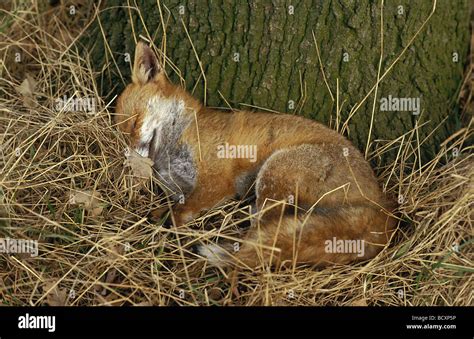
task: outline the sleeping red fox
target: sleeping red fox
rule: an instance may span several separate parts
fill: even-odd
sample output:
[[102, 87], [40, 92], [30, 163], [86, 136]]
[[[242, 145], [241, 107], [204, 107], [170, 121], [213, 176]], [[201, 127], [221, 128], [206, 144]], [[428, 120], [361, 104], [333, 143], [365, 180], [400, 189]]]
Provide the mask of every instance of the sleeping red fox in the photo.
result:
[[238, 251], [233, 252], [228, 244], [201, 245], [198, 252], [216, 266], [238, 261], [252, 268], [263, 263], [277, 265], [287, 262], [315, 264], [321, 266], [330, 263], [346, 263], [372, 258], [386, 245], [396, 225], [396, 219], [391, 215], [394, 205], [382, 192], [370, 166], [357, 149], [345, 138], [334, 131], [314, 121], [293, 115], [238, 111], [228, 112], [207, 108], [181, 88], [169, 82], [154, 53], [145, 43], [139, 42], [136, 49], [131, 83], [118, 98], [116, 110], [116, 122], [121, 130], [130, 134], [131, 146], [141, 155], [153, 161], [157, 178], [161, 181], [176, 204], [173, 208], [174, 221], [179, 226], [188, 222], [204, 211], [235, 197], [241, 197], [251, 190], [256, 197], [256, 209], [252, 223]]

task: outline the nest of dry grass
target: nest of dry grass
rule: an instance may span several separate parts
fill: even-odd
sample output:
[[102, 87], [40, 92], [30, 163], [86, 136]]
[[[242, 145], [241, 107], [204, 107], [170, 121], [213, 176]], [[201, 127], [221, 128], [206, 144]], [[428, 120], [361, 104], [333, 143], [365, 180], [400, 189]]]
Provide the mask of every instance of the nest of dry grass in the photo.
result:
[[[320, 270], [304, 267], [275, 269], [263, 268], [257, 271], [242, 270], [236, 275], [207, 266], [203, 259], [192, 253], [192, 245], [222, 237], [237, 237], [241, 231], [237, 225], [248, 217], [246, 208], [233, 201], [221, 208], [213, 210], [186, 226], [179, 229], [146, 219], [150, 211], [166, 205], [166, 197], [154, 193], [155, 179], [145, 184], [137, 184], [129, 168], [124, 165], [125, 138], [113, 127], [111, 103], [101, 101], [95, 83], [95, 77], [87, 57], [75, 47], [74, 40], [81, 30], [64, 29], [54, 10], [43, 11], [35, 7], [16, 11], [4, 9], [0, 45], [1, 60], [0, 129], [0, 238], [38, 240], [39, 256], [0, 253], [0, 300], [3, 305], [334, 305], [472, 305], [473, 240], [472, 217], [474, 167], [471, 147], [467, 142], [472, 136], [472, 120], [442, 144], [440, 152], [429, 163], [421, 164], [418, 155], [423, 142], [416, 139], [416, 128], [395, 140], [379, 143], [370, 159], [380, 159], [385, 152], [396, 149], [398, 156], [393, 162], [379, 167], [377, 171], [386, 191], [399, 197], [400, 228], [389, 245], [374, 260], [356, 265], [341, 265]], [[64, 97], [87, 97], [96, 99], [95, 113], [57, 109], [55, 99]], [[27, 57], [28, 62], [14, 63], [15, 52]]]

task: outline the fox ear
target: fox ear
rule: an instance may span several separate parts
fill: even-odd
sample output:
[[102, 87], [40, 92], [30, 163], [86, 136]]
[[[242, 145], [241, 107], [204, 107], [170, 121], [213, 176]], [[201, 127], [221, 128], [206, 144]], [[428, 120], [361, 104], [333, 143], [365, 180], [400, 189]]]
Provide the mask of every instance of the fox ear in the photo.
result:
[[158, 60], [155, 54], [150, 47], [143, 42], [139, 41], [136, 47], [135, 53], [134, 64], [132, 74], [132, 81], [142, 85], [147, 83], [157, 76], [161, 70]]

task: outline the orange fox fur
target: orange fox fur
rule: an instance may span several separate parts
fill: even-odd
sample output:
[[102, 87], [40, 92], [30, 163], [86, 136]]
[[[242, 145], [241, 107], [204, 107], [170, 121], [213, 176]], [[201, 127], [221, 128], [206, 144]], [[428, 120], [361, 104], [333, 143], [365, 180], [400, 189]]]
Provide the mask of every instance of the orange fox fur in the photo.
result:
[[[202, 212], [250, 190], [256, 195], [256, 216], [238, 251], [234, 253], [227, 245], [201, 245], [200, 253], [218, 266], [234, 260], [253, 268], [263, 263], [279, 265], [285, 262], [309, 263], [321, 266], [331, 263], [346, 263], [372, 258], [386, 245], [396, 225], [396, 220], [391, 214], [394, 205], [382, 192], [369, 164], [351, 142], [336, 132], [314, 121], [293, 115], [238, 111], [228, 112], [207, 108], [180, 87], [169, 82], [152, 50], [141, 41], [136, 48], [132, 80], [117, 100], [116, 121], [119, 128], [130, 135], [131, 146], [141, 154], [153, 160], [157, 175], [174, 195], [175, 202], [184, 197], [184, 204], [177, 203], [172, 209], [177, 226], [192, 220]], [[257, 152], [256, 162], [245, 158], [218, 158], [218, 147], [226, 143], [230, 145], [255, 145]], [[364, 247], [363, 253], [328, 250], [328, 241], [336, 240], [361, 241]]]

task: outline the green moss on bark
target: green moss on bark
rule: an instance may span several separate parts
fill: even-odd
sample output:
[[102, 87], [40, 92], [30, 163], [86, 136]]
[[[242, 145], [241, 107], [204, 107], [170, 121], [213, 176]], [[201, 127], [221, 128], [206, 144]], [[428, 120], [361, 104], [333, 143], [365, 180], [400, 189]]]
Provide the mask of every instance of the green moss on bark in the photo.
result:
[[[207, 80], [207, 104], [214, 106], [226, 106], [218, 91], [235, 107], [243, 103], [295, 114], [288, 104], [291, 99], [296, 103], [301, 99], [300, 75], [306, 85], [306, 97], [301, 114], [327, 124], [337, 105], [332, 101], [322, 77], [312, 36], [313, 29], [317, 38], [328, 83], [334, 95], [336, 91], [336, 79], [339, 78], [340, 102], [344, 102], [342, 116], [347, 117], [351, 108], [361, 100], [375, 83], [380, 53], [380, 1], [250, 1], [200, 1], [166, 0], [161, 2], [165, 19], [170, 12], [167, 29], [167, 55], [179, 69], [189, 90], [195, 89], [194, 95], [203, 99], [204, 84], [202, 77], [197, 85], [201, 72], [181, 21], [185, 23], [205, 71]], [[469, 0], [456, 1], [442, 0], [437, 2], [437, 10], [425, 28], [379, 87], [378, 100], [384, 96], [421, 98], [422, 116], [415, 116], [408, 112], [383, 112], [377, 107], [372, 139], [393, 140], [419, 124], [430, 121], [420, 132], [420, 141], [446, 118], [445, 122], [422, 148], [424, 158], [432, 156], [442, 140], [452, 133], [457, 123], [457, 116], [453, 113], [452, 100], [461, 81], [469, 44]], [[162, 44], [162, 30], [157, 3], [136, 0], [147, 29], [136, 11], [118, 7], [115, 2], [107, 3], [99, 18], [112, 54], [108, 52], [98, 24], [92, 26], [84, 41], [89, 48], [93, 47], [92, 58], [97, 71], [103, 72], [98, 79], [104, 96], [110, 97], [120, 92], [130, 78], [130, 66], [125, 60], [125, 52], [133, 57], [135, 37], [149, 33], [158, 47]], [[389, 67], [419, 28], [432, 9], [432, 1], [385, 1], [384, 14], [384, 55], [382, 73]], [[361, 148], [365, 148], [374, 97], [370, 97], [351, 120], [349, 137]], [[168, 65], [167, 71], [173, 81], [180, 81]], [[459, 62], [453, 62], [453, 52], [458, 54]], [[119, 69], [115, 68], [111, 60], [113, 54]], [[289, 4], [294, 5], [294, 14], [289, 13]], [[234, 61], [235, 53], [239, 53], [239, 62]], [[184, 6], [184, 15], [180, 15], [180, 6]], [[399, 6], [403, 6], [403, 14], [399, 14]], [[104, 72], [107, 63], [112, 65]], [[344, 52], [349, 60], [344, 60]]]

